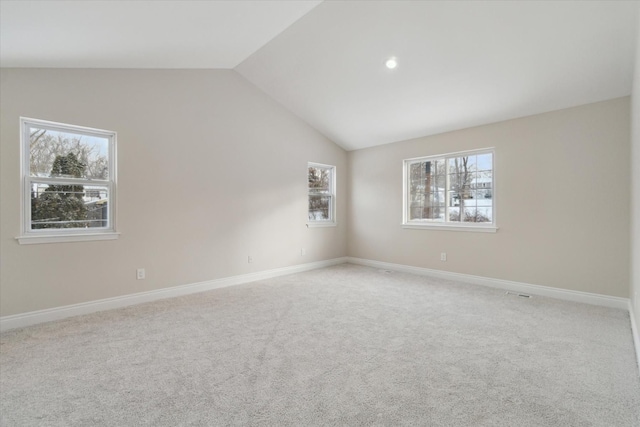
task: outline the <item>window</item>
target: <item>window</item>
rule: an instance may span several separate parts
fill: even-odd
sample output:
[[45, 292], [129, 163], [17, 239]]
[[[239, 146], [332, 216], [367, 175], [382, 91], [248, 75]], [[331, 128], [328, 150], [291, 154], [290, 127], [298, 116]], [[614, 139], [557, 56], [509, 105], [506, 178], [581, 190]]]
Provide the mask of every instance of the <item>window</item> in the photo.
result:
[[335, 166], [323, 165], [324, 164], [308, 163], [308, 226], [332, 226], [336, 225], [335, 218]]
[[21, 118], [22, 222], [22, 233], [18, 239], [21, 244], [113, 239], [118, 237], [115, 228], [116, 156], [116, 133], [107, 131], [25, 118]]
[[494, 153], [492, 149], [479, 150], [404, 160], [404, 216], [403, 225], [407, 228], [432, 228], [496, 232], [495, 214]]

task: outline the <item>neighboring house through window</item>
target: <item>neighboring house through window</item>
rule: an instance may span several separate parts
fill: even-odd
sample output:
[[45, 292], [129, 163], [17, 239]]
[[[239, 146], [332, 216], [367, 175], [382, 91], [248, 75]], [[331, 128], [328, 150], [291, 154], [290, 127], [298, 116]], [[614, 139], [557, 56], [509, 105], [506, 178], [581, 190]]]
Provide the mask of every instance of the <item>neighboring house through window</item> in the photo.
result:
[[433, 228], [478, 231], [496, 231], [495, 207], [494, 154], [492, 148], [404, 160], [404, 212], [403, 225], [407, 228]]
[[22, 228], [19, 238], [21, 244], [113, 239], [117, 237], [115, 225], [116, 161], [116, 132], [25, 118], [21, 118]]
[[332, 226], [336, 224], [335, 218], [336, 210], [336, 197], [335, 192], [336, 170], [335, 166], [313, 163], [308, 163], [308, 226]]

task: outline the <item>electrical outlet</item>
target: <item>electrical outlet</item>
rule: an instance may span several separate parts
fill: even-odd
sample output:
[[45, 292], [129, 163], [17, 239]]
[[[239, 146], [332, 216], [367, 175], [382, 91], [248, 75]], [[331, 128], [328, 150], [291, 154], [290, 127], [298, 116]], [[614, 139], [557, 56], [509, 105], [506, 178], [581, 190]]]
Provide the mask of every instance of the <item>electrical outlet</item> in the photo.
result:
[[249, 264], [250, 263], [253, 263], [254, 260], [252, 256], [248, 256], [247, 260]]
[[447, 261], [447, 256], [446, 252], [441, 252], [440, 256], [440, 260], [443, 261]]
[[307, 255], [306, 254], [306, 249], [302, 248], [300, 251], [300, 255], [303, 256]]
[[137, 275], [137, 280], [141, 280], [145, 279], [146, 275], [145, 269], [143, 268], [138, 268], [136, 273]]

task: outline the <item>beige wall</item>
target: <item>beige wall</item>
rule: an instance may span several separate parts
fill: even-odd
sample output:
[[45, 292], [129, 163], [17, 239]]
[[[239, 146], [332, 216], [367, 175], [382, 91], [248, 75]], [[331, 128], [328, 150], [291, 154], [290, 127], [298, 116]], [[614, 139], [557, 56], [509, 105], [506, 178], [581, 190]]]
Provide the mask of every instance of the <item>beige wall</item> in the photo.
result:
[[[346, 256], [346, 153], [258, 90], [232, 70], [93, 70], [1, 69], [1, 151], [0, 312], [2, 316], [208, 280], [332, 258]], [[19, 245], [14, 238], [19, 232], [19, 117], [23, 116], [118, 131], [118, 229], [123, 235], [116, 241], [31, 245]], [[306, 229], [306, 165], [308, 161], [335, 164], [338, 172], [338, 227]], [[146, 267], [147, 280], [135, 280], [136, 267]], [[254, 264], [247, 264], [247, 255], [254, 256]], [[306, 257], [301, 257], [300, 248], [306, 248]]]
[[[348, 252], [350, 256], [368, 259], [621, 297], [629, 297], [629, 274], [630, 172], [629, 97], [423, 138], [349, 152], [349, 165]], [[497, 233], [484, 233], [402, 229], [402, 159], [495, 146]], [[441, 251], [449, 254], [446, 262], [439, 261]]]
[[[632, 96], [631, 125], [632, 133], [631, 137], [632, 153], [631, 159], [632, 179], [632, 190], [631, 197], [632, 201], [631, 218], [632, 222], [631, 241], [631, 287], [630, 294], [634, 308], [634, 312], [636, 321], [636, 325], [640, 328], [640, 27], [639, 29], [636, 51], [634, 79]], [[637, 349], [640, 361], [640, 348]], [[636, 340], [640, 343], [640, 335]]]
[[[634, 244], [634, 261], [639, 259], [640, 176], [639, 70], [637, 65], [633, 101], [634, 188], [630, 188], [630, 101], [625, 98], [347, 153], [281, 107], [233, 71], [1, 69], [0, 199], [0, 315], [4, 316], [337, 257], [350, 256], [628, 298], [630, 284], [640, 290], [638, 260], [631, 269], [629, 245]], [[119, 174], [118, 221], [121, 238], [113, 241], [33, 245], [19, 245], [14, 238], [19, 232], [19, 115], [118, 131]], [[402, 159], [491, 146], [496, 148], [497, 208], [499, 230], [496, 234], [402, 229]], [[306, 229], [306, 161], [334, 164], [338, 167], [338, 227]], [[630, 242], [631, 206], [627, 195], [633, 191], [635, 234]], [[147, 280], [135, 280], [136, 267], [147, 269]], [[440, 252], [448, 252], [448, 262], [439, 261]], [[249, 253], [256, 261], [247, 263]]]

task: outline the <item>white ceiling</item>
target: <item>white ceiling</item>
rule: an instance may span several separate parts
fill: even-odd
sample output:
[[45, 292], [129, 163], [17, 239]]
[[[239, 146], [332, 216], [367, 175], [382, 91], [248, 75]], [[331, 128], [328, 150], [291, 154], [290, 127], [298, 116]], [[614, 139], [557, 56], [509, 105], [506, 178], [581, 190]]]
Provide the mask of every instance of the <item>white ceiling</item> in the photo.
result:
[[[356, 149], [539, 113], [629, 95], [631, 91], [639, 1], [295, 1], [0, 1], [0, 64], [4, 67], [208, 68], [233, 68], [304, 120], [348, 150]], [[389, 56], [398, 57], [398, 68], [392, 71], [383, 66]]]
[[[638, 3], [609, 1], [564, 2], [486, 1], [451, 2], [439, 1], [368, 1], [364, 2], [324, 2], [237, 67], [240, 73], [338, 144], [348, 149], [356, 149], [529, 115], [631, 94]], [[383, 66], [388, 56], [397, 56], [399, 66], [391, 72]]]
[[246, 1], [96, 1], [60, 0], [20, 1], [0, 0], [0, 62], [3, 67], [119, 68], [233, 68], [321, 2], [319, 1]]

